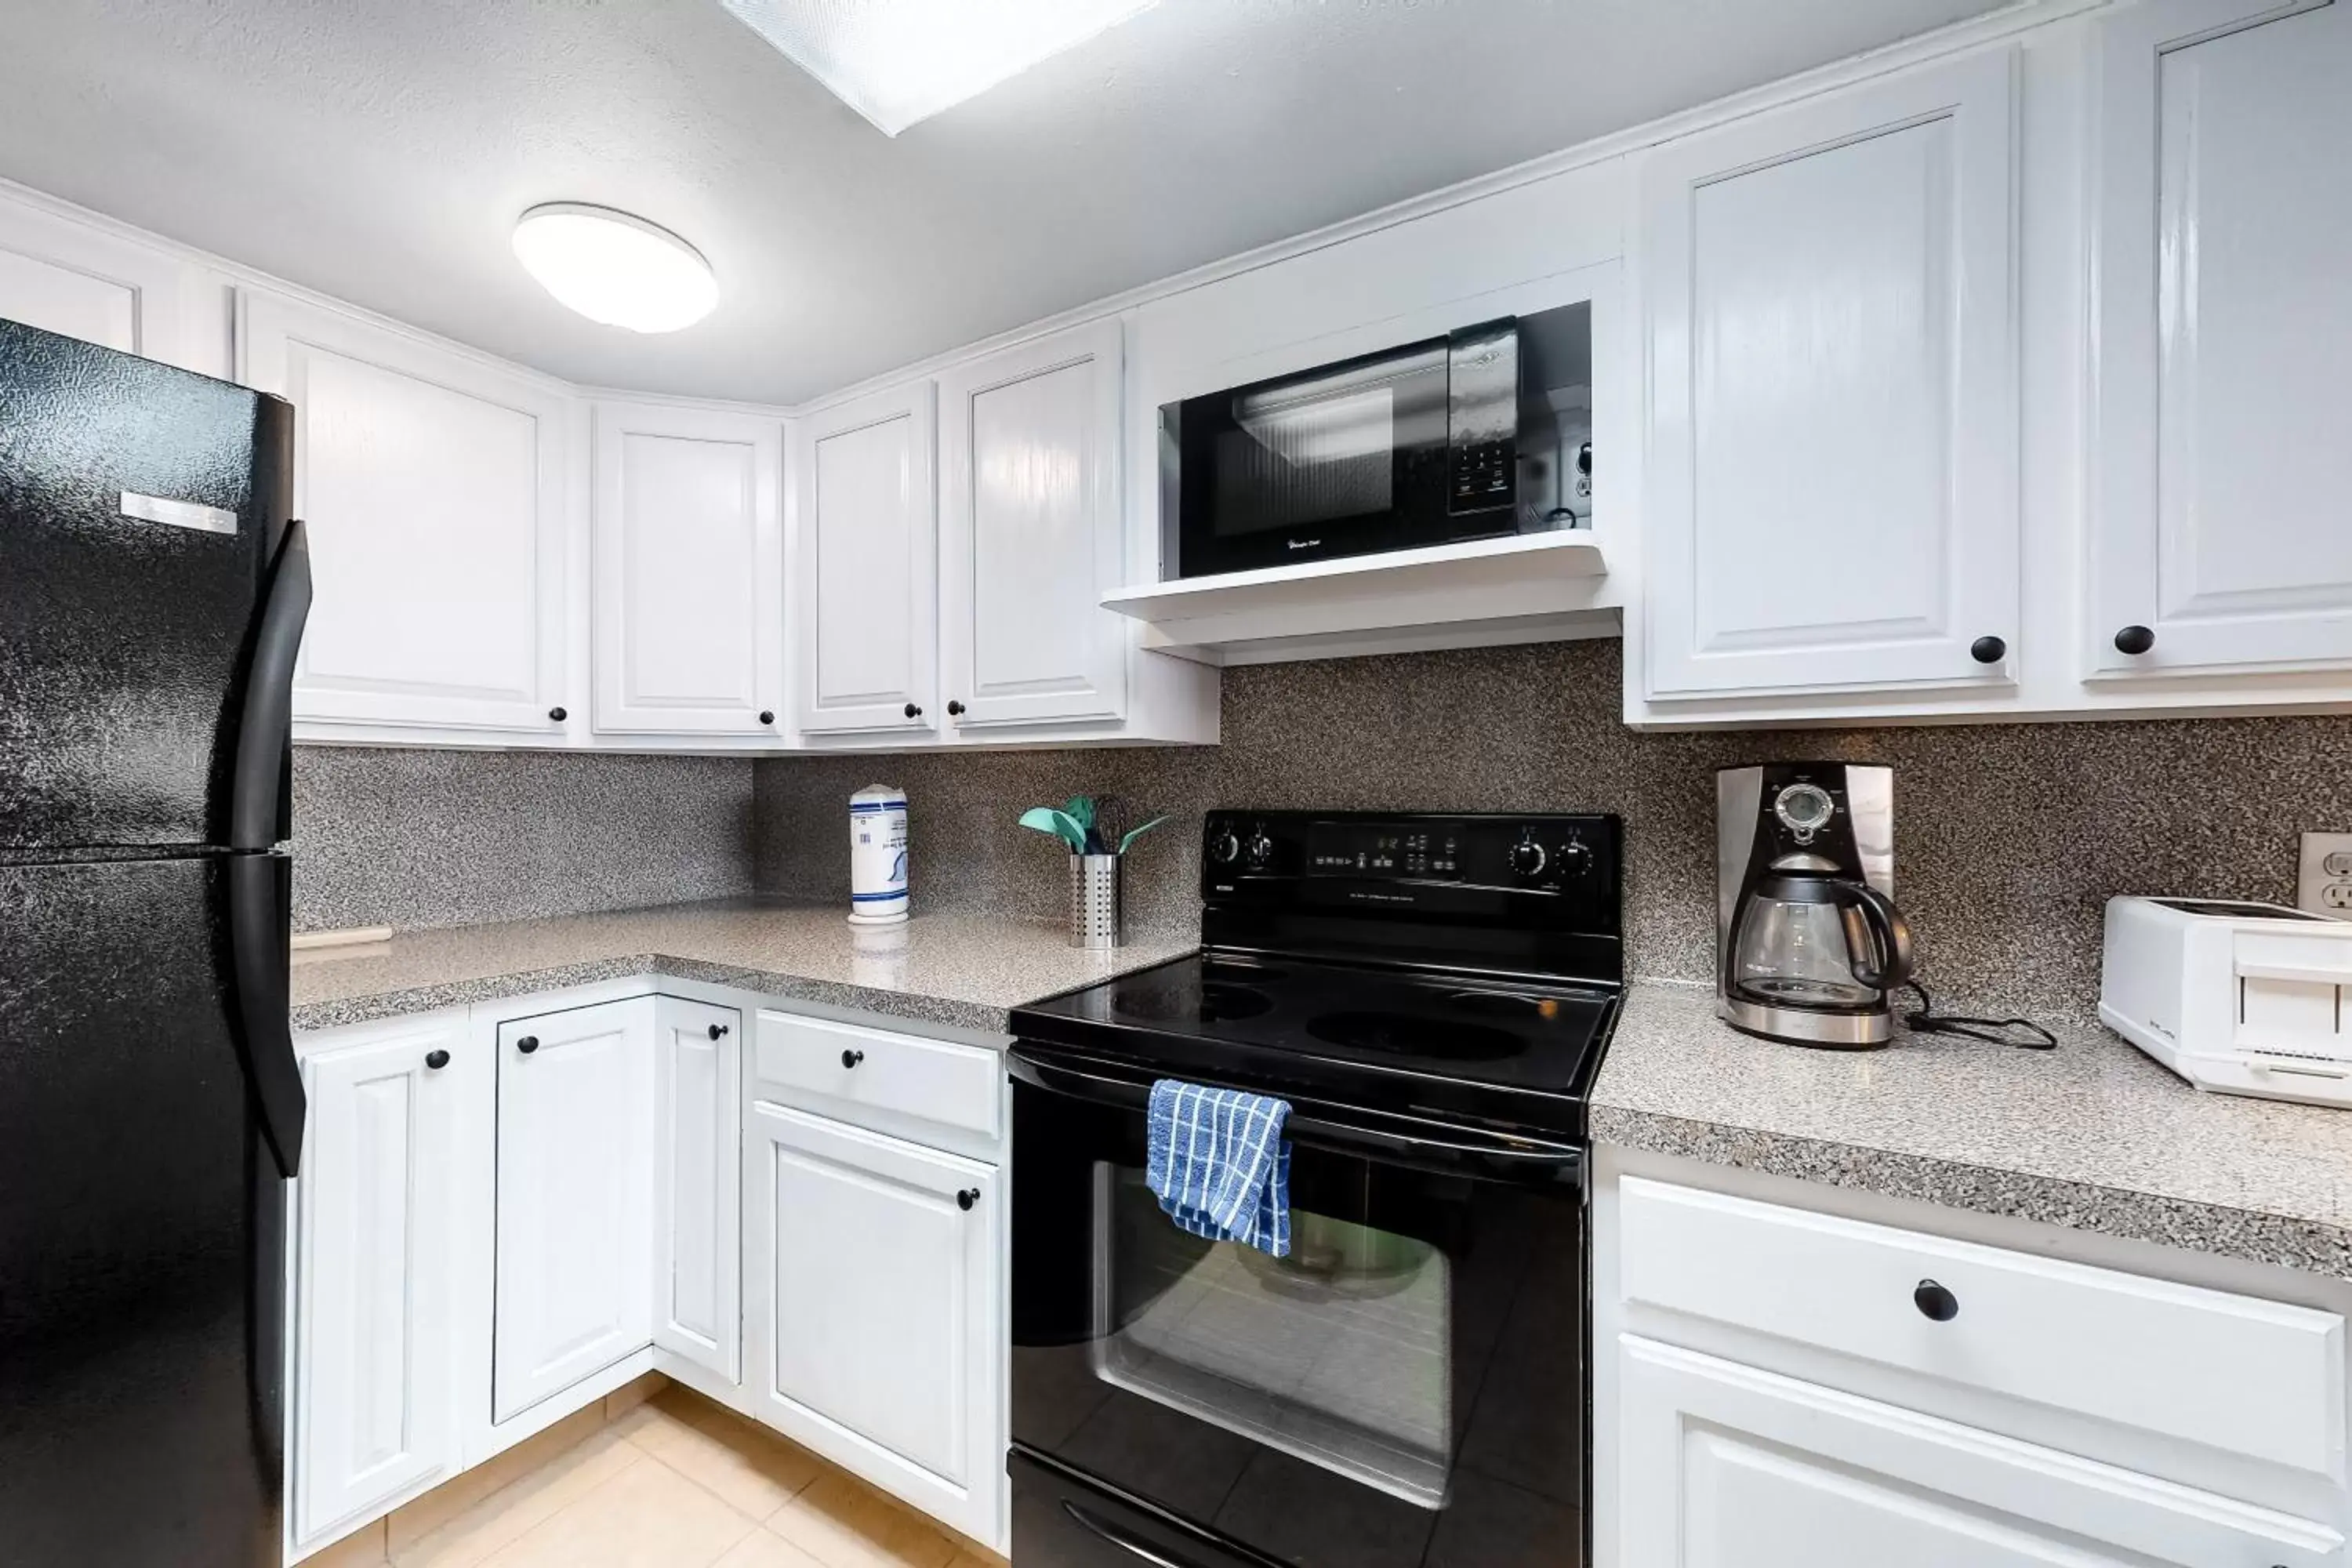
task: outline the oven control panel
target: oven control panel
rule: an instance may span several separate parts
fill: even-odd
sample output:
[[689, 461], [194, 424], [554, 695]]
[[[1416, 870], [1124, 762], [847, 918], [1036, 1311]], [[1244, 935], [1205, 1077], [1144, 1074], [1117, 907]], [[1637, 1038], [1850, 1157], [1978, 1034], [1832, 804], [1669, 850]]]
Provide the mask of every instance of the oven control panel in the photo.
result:
[[1342, 910], [1369, 915], [1385, 912], [1514, 919], [1544, 925], [1564, 919], [1614, 927], [1618, 904], [1621, 827], [1617, 817], [1597, 814], [1461, 815], [1217, 811], [1209, 815], [1203, 834], [1202, 895], [1206, 902], [1263, 909]]

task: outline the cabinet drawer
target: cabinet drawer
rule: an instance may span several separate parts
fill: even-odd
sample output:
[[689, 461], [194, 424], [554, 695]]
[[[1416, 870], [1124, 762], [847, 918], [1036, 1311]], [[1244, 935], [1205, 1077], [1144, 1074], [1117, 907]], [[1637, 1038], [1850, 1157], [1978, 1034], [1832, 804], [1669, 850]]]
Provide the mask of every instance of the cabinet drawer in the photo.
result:
[[[2342, 1481], [2346, 1443], [2345, 1320], [2333, 1314], [1630, 1177], [1622, 1184], [1622, 1291], [1627, 1302], [1699, 1318]], [[1939, 1321], [1919, 1299], [1927, 1280], [1941, 1287], [1957, 1310]]]
[[769, 1085], [783, 1089], [785, 1100], [814, 1095], [841, 1106], [862, 1107], [909, 1116], [994, 1138], [999, 1134], [1003, 1064], [999, 1054], [987, 1048], [919, 1037], [764, 1009], [758, 1015], [754, 1075], [761, 1098]]

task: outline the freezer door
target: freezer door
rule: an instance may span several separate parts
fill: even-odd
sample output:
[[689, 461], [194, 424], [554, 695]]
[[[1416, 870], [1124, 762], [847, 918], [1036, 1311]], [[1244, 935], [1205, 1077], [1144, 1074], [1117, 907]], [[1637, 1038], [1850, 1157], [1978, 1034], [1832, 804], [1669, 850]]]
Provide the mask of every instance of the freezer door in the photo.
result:
[[279, 1561], [284, 1183], [244, 1064], [226, 856], [162, 860], [0, 867], [0, 1555], [11, 1564], [256, 1568]]
[[0, 860], [75, 847], [228, 844], [236, 751], [260, 604], [291, 505], [291, 406], [262, 394], [12, 322], [0, 321]]

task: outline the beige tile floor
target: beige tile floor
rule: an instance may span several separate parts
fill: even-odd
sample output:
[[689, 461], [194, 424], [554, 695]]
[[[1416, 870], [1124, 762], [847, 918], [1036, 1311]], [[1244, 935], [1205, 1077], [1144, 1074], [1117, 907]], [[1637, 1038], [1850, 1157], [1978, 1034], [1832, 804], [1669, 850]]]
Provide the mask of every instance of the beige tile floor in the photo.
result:
[[537, 1464], [483, 1495], [462, 1478], [353, 1539], [308, 1559], [305, 1568], [352, 1568], [388, 1562], [399, 1568], [1003, 1568], [1003, 1560], [949, 1532], [785, 1439], [674, 1384], [642, 1403], [575, 1427], [577, 1441], [538, 1441]]

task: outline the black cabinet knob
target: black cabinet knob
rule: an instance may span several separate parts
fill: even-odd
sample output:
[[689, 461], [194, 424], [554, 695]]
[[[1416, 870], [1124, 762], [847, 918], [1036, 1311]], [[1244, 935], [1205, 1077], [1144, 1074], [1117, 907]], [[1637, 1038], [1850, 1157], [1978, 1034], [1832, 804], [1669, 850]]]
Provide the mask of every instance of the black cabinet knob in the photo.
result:
[[714, 1041], [719, 1040], [730, 1032], [730, 1027], [727, 1025], [715, 1023], [709, 1026], [708, 1031], [709, 1038]]
[[865, 1058], [866, 1053], [861, 1049], [845, 1049], [841, 1056], [842, 1066], [846, 1069], [856, 1068]]
[[923, 710], [919, 705], [910, 701], [905, 704], [904, 710], [905, 717], [910, 720], [919, 718]]
[[762, 710], [758, 713], [758, 721], [764, 726], [773, 725], [775, 720], [775, 716], [772, 710]]
[[950, 717], [961, 716], [965, 711], [965, 705], [959, 700], [950, 700], [947, 705], [947, 710]]
[[962, 1189], [956, 1194], [956, 1200], [960, 1209], [968, 1212], [973, 1208], [982, 1195], [979, 1189]]
[[2122, 628], [2115, 635], [2114, 645], [2119, 651], [2130, 656], [2142, 655], [2151, 650], [2155, 644], [2155, 633], [2147, 626], [2132, 624]]
[[446, 1068], [450, 1058], [449, 1054], [446, 1049], [436, 1048], [428, 1052], [425, 1059], [425, 1065], [428, 1069], [436, 1070]]
[[566, 721], [568, 718], [568, 711], [563, 706], [557, 706], [551, 709], [548, 715], [551, 721], [560, 723]]
[[1976, 638], [1970, 647], [1970, 656], [1978, 662], [1988, 665], [1997, 664], [2004, 658], [2008, 650], [2008, 646], [2003, 637], [1989, 635]]
[[520, 1054], [528, 1055], [533, 1053], [540, 1047], [540, 1041], [536, 1036], [526, 1036], [517, 1039], [516, 1047]]
[[1920, 1280], [1914, 1292], [1914, 1302], [1924, 1316], [1937, 1322], [1948, 1322], [1956, 1318], [1959, 1309], [1956, 1296], [1947, 1288], [1931, 1279]]

